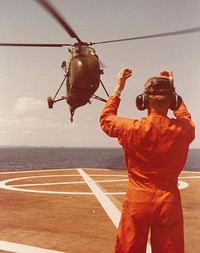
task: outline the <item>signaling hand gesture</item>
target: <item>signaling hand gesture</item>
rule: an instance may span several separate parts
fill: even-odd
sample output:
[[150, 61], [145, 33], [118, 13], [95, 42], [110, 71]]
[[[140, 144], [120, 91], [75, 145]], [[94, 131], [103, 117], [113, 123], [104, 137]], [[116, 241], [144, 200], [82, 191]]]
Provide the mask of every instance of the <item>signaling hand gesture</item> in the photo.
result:
[[121, 70], [118, 75], [117, 81], [117, 85], [115, 90], [115, 94], [116, 92], [119, 96], [125, 87], [125, 84], [127, 79], [132, 76], [132, 70], [128, 68], [125, 68]]
[[172, 85], [174, 85], [174, 80], [173, 71], [161, 71], [160, 74], [160, 76], [163, 76], [168, 77]]

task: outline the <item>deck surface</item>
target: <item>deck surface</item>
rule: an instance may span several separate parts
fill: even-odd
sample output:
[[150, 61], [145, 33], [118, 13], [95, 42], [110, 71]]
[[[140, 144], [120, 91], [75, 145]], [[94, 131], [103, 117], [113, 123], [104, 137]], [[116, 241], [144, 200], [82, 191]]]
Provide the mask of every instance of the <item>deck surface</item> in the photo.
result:
[[[0, 212], [0, 252], [35, 253], [57, 253], [61, 252], [70, 253], [112, 253], [115, 240], [116, 228], [120, 218], [120, 211], [127, 185], [127, 175], [125, 170], [103, 169], [56, 169], [50, 170], [7, 172], [0, 172], [0, 201], [1, 205]], [[198, 253], [200, 242], [200, 201], [199, 194], [200, 172], [184, 172], [179, 176], [184, 216], [185, 234], [185, 253]], [[147, 252], [151, 252], [148, 245]]]

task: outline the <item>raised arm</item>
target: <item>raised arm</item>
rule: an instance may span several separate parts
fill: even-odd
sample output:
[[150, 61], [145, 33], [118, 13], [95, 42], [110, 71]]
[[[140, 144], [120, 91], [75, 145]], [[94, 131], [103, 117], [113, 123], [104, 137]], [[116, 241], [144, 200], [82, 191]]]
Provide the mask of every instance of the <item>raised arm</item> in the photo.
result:
[[100, 125], [103, 131], [108, 135], [112, 137], [118, 137], [119, 127], [118, 129], [119, 123], [119, 121], [123, 122], [123, 119], [117, 116], [117, 112], [120, 102], [120, 96], [122, 91], [124, 90], [126, 82], [127, 79], [132, 76], [132, 70], [128, 68], [123, 68], [119, 73], [117, 79], [117, 84], [113, 94], [113, 96], [109, 97], [109, 98], [101, 114], [100, 119]]

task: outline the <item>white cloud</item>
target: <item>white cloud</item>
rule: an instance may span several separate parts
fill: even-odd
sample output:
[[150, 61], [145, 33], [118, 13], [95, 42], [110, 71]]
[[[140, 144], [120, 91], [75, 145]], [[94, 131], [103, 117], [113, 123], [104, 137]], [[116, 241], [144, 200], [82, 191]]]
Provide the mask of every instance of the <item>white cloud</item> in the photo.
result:
[[20, 97], [17, 101], [14, 108], [15, 113], [20, 114], [24, 114], [24, 113], [37, 111], [43, 109], [45, 107], [45, 103], [44, 102], [31, 97]]

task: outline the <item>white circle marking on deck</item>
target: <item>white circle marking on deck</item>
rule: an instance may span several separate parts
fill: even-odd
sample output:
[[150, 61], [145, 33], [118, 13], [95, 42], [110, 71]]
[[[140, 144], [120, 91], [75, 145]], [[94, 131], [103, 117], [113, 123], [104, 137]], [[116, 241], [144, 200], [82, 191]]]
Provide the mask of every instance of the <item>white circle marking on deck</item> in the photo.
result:
[[[59, 174], [56, 174], [52, 175], [38, 175], [26, 177], [22, 177], [9, 179], [1, 181], [0, 184], [0, 188], [8, 190], [18, 191], [22, 192], [33, 193], [50, 194], [71, 195], [91, 195], [94, 193], [90, 192], [86, 192], [80, 191], [82, 192], [74, 191], [62, 191], [42, 190], [38, 189], [38, 190], [33, 189], [21, 188], [22, 187], [46, 186], [55, 185], [68, 185], [85, 184], [85, 181], [76, 181], [60, 182], [42, 183], [36, 184], [38, 183], [16, 184], [18, 183], [12, 184], [15, 182], [21, 180], [44, 178], [65, 177], [80, 177], [80, 175], [74, 174], [65, 175]], [[127, 176], [127, 175], [104, 174], [103, 174], [89, 174], [87, 175], [98, 177], [123, 177], [120, 179], [110, 179], [94, 180], [95, 183], [104, 183], [108, 182], [111, 183], [120, 182], [124, 182], [128, 181]], [[185, 188], [189, 186], [190, 185], [186, 182], [178, 180], [179, 185], [178, 186], [180, 190]], [[196, 179], [200, 178], [200, 176], [181, 176], [178, 178], [185, 179]], [[106, 192], [103, 194], [110, 195], [122, 195], [126, 193], [124, 192]], [[69, 170], [77, 171], [77, 169], [71, 169]], [[125, 177], [127, 178], [122, 178]]]
[[[65, 182], [42, 183], [36, 184], [38, 183], [33, 183], [21, 184], [23, 183], [17, 184], [18, 183], [12, 184], [15, 182], [20, 180], [22, 181], [23, 180], [43, 178], [65, 177], [81, 177], [81, 175], [75, 174], [65, 175], [59, 174], [56, 174], [52, 175], [40, 175], [25, 177], [14, 178], [1, 181], [0, 182], [0, 188], [8, 190], [24, 192], [31, 193], [51, 194], [72, 195], [93, 195], [93, 193], [91, 192], [84, 192], [68, 191], [70, 192], [60, 191], [38, 190], [23, 188], [19, 188], [22, 187], [27, 187], [55, 185], [68, 185], [85, 184], [85, 181], [75, 181], [69, 182], [71, 181]], [[123, 178], [119, 179], [106, 179], [93, 181], [97, 183], [108, 182], [122, 182], [127, 181], [129, 180], [122, 177], [128, 177], [126, 176], [128, 175], [123, 175], [103, 174], [90, 174], [90, 176], [103, 177], [121, 177]], [[122, 195], [120, 194], [125, 194], [125, 192], [113, 192], [112, 195], [117, 194]], [[104, 194], [112, 194], [110, 193], [104, 192], [106, 193]], [[73, 169], [76, 170], [77, 172], [77, 169]]]

